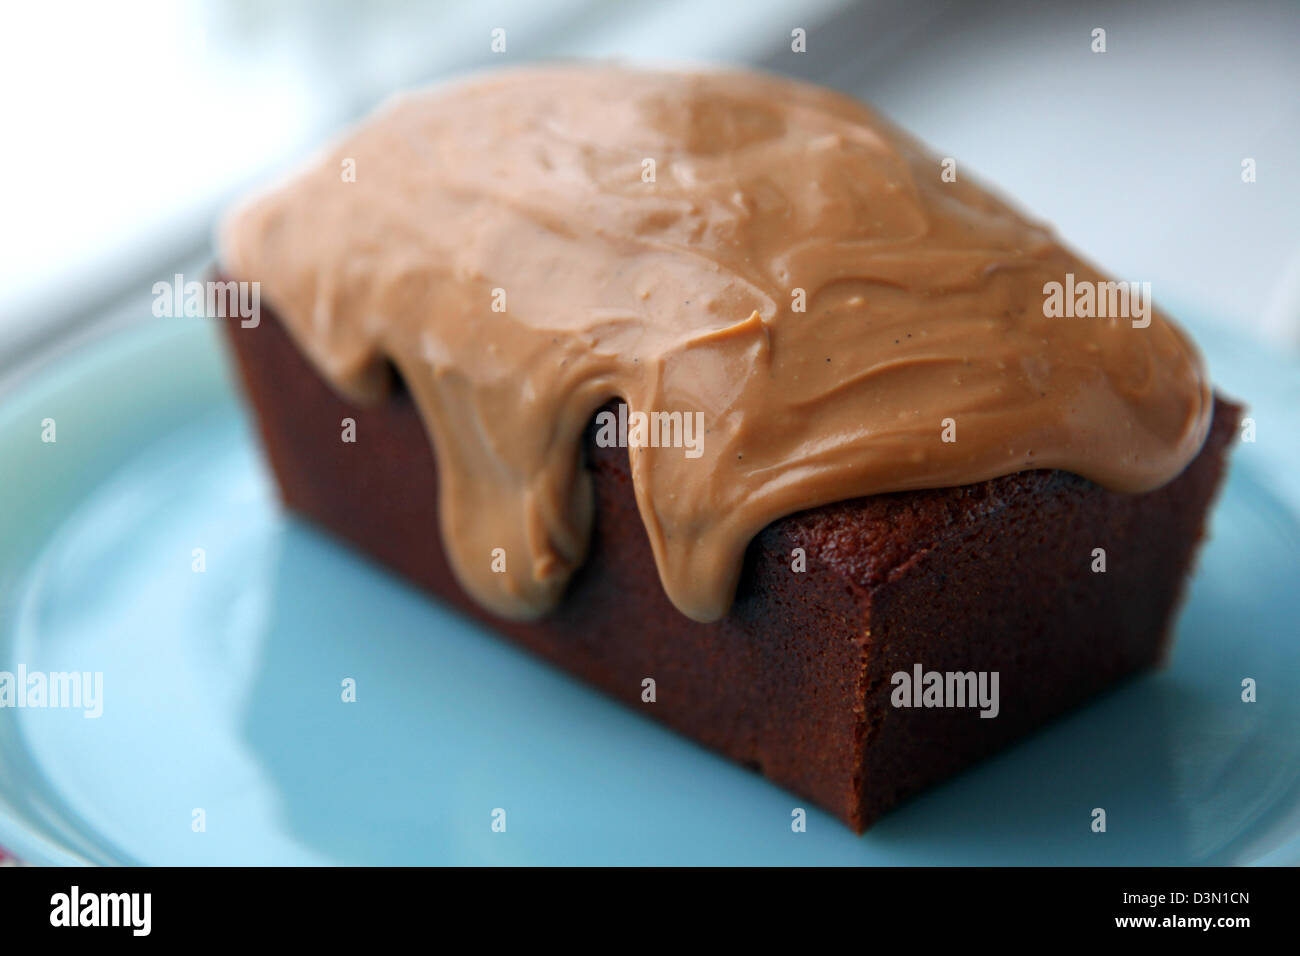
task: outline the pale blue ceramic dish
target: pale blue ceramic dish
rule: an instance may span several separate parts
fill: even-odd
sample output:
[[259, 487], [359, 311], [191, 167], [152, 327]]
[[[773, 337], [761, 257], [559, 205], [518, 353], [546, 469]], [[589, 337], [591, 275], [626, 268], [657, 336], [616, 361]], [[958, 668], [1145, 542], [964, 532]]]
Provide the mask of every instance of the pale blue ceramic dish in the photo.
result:
[[[162, 320], [79, 349], [3, 393], [0, 408], [0, 670], [103, 672], [102, 717], [71, 709], [0, 708], [0, 845], [32, 863], [217, 864], [581, 864], [1145, 864], [1295, 862], [1300, 856], [1300, 464], [1296, 455], [1300, 368], [1223, 335], [1195, 326], [1220, 386], [1251, 401], [1259, 441], [1239, 447], [1166, 669], [1131, 683], [894, 813], [861, 838], [812, 808], [806, 834], [791, 833], [790, 813], [801, 801], [535, 661], [283, 513], [223, 359], [214, 327], [199, 320]], [[1109, 811], [1105, 835], [1088, 828], [1093, 806]], [[1258, 681], [1258, 703], [1239, 699], [1245, 677]], [[357, 702], [341, 703], [341, 681], [356, 679]], [[494, 809], [506, 809], [506, 833], [491, 830]], [[56, 443], [39, 438], [46, 418], [56, 421]], [[206, 553], [206, 571], [193, 571], [195, 547]]]

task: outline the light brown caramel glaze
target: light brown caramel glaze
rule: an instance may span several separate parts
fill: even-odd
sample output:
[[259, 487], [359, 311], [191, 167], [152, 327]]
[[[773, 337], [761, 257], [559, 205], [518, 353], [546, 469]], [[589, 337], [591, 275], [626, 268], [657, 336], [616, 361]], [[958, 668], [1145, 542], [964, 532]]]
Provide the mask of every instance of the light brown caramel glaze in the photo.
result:
[[[1067, 469], [1117, 491], [1140, 492], [1169, 481], [1195, 456], [1205, 436], [1213, 403], [1199, 357], [1185, 335], [1157, 311], [1144, 329], [1126, 319], [1044, 318], [1044, 283], [1105, 279], [1039, 226], [967, 180], [942, 182], [940, 162], [856, 101], [822, 89], [759, 74], [638, 72], [611, 67], [562, 66], [502, 73], [393, 100], [312, 168], [230, 216], [221, 234], [224, 266], [237, 279], [256, 281], [314, 364], [339, 391], [363, 404], [382, 400], [390, 384], [386, 359], [398, 368], [422, 414], [440, 463], [442, 534], [459, 579], [480, 603], [505, 617], [533, 618], [555, 605], [587, 546], [594, 504], [580, 452], [584, 428], [605, 401], [620, 396], [634, 411], [703, 412], [706, 429], [700, 458], [675, 447], [630, 449], [636, 497], [667, 594], [686, 615], [706, 622], [727, 613], [750, 538], [776, 518], [829, 502], [890, 491], [953, 486], [1032, 468]], [[942, 422], [955, 421], [956, 442], [941, 441]], [[494, 288], [506, 291], [505, 311], [493, 311]], [[506, 573], [492, 570], [497, 548], [504, 549]], [[355, 161], [355, 182], [344, 181], [345, 160]], [[806, 293], [806, 312], [794, 309], [796, 289]]]

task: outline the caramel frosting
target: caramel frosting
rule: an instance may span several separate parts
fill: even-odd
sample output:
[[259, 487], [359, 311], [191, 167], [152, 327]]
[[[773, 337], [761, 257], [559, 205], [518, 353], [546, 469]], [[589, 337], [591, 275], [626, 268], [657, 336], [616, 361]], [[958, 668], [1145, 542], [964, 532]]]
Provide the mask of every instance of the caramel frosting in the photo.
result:
[[[1172, 479], [1195, 456], [1207, 432], [1212, 398], [1199, 356], [1185, 334], [1156, 310], [1148, 321], [1062, 314], [1045, 306], [1051, 282], [1082, 288], [1106, 279], [1035, 223], [943, 163], [863, 105], [825, 89], [746, 72], [664, 72], [570, 65], [505, 72], [394, 99], [304, 173], [235, 212], [221, 230], [221, 257], [232, 278], [256, 282], [314, 366], [343, 395], [362, 405], [384, 401], [396, 367], [426, 424], [438, 460], [442, 540], [460, 582], [483, 605], [504, 617], [533, 618], [554, 607], [588, 547], [594, 495], [583, 461], [583, 433], [602, 404], [620, 398], [632, 426], [604, 433], [628, 445], [636, 499], [667, 595], [688, 617], [709, 622], [728, 612], [746, 545], [769, 522], [803, 509], [868, 494], [961, 485], [1026, 469], [1065, 469], [1119, 492], [1143, 492]], [[638, 412], [655, 417], [659, 448], [636, 425]], [[692, 453], [680, 433], [696, 420], [704, 425]]]

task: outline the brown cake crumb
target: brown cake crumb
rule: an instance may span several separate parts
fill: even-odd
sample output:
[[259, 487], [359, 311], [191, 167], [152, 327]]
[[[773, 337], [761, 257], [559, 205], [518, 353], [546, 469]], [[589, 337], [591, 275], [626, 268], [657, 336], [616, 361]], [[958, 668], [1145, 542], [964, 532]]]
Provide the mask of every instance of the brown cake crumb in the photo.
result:
[[[586, 444], [598, 504], [590, 552], [557, 610], [537, 622], [497, 620], [464, 593], [451, 573], [437, 533], [437, 464], [410, 398], [399, 392], [380, 408], [358, 408], [339, 397], [312, 369], [272, 315], [255, 328], [228, 322], [228, 336], [286, 505], [459, 609], [616, 698], [828, 809], [858, 832], [902, 800], [1081, 703], [1122, 678], [1157, 663], [1167, 646], [1169, 627], [1240, 417], [1239, 407], [1217, 398], [1212, 430], [1201, 452], [1174, 481], [1146, 495], [1119, 494], [1059, 471], [1031, 471], [955, 488], [874, 496], [805, 511], [769, 525], [749, 546], [737, 598], [725, 619], [707, 624], [685, 618], [665, 597], [633, 496], [626, 450]], [[999, 673], [999, 715], [984, 720], [974, 708], [898, 708], [891, 705], [892, 676], [918, 664], [927, 671]], [[357, 444], [339, 442], [339, 421], [346, 416], [357, 420]], [[641, 702], [643, 679], [656, 681], [656, 702]], [[1092, 571], [1094, 548], [1106, 549], [1106, 572]], [[806, 572], [792, 571], [795, 549], [804, 549]]]

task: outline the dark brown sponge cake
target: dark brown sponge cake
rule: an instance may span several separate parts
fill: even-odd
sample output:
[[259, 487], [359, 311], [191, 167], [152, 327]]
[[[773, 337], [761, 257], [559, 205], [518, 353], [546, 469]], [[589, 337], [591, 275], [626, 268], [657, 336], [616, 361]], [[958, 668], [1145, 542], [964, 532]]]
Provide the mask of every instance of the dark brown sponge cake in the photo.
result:
[[[228, 338], [285, 504], [430, 592], [602, 690], [818, 804], [860, 832], [893, 805], [1077, 705], [1127, 675], [1158, 662], [1241, 414], [1238, 406], [1217, 398], [1212, 429], [1202, 451], [1176, 479], [1152, 493], [1124, 496], [1060, 471], [1032, 471], [956, 488], [873, 496], [805, 511], [769, 525], [750, 545], [735, 603], [724, 619], [707, 625], [681, 615], [663, 592], [633, 495], [626, 449], [597, 447], [589, 430], [586, 453], [598, 503], [590, 551], [559, 608], [537, 622], [521, 623], [495, 618], [464, 594], [450, 570], [438, 534], [437, 463], [410, 398], [399, 392], [380, 408], [360, 408], [341, 399], [307, 362], [275, 317], [266, 308], [256, 328], [227, 321]], [[999, 713], [983, 719], [976, 708], [894, 708], [892, 675], [920, 664], [927, 671], [998, 672]], [[343, 418], [356, 419], [356, 443], [341, 441]], [[1106, 572], [1092, 571], [1095, 548], [1105, 549]], [[655, 702], [642, 702], [644, 679], [655, 680]], [[806, 571], [794, 572], [796, 548], [804, 551]]]

